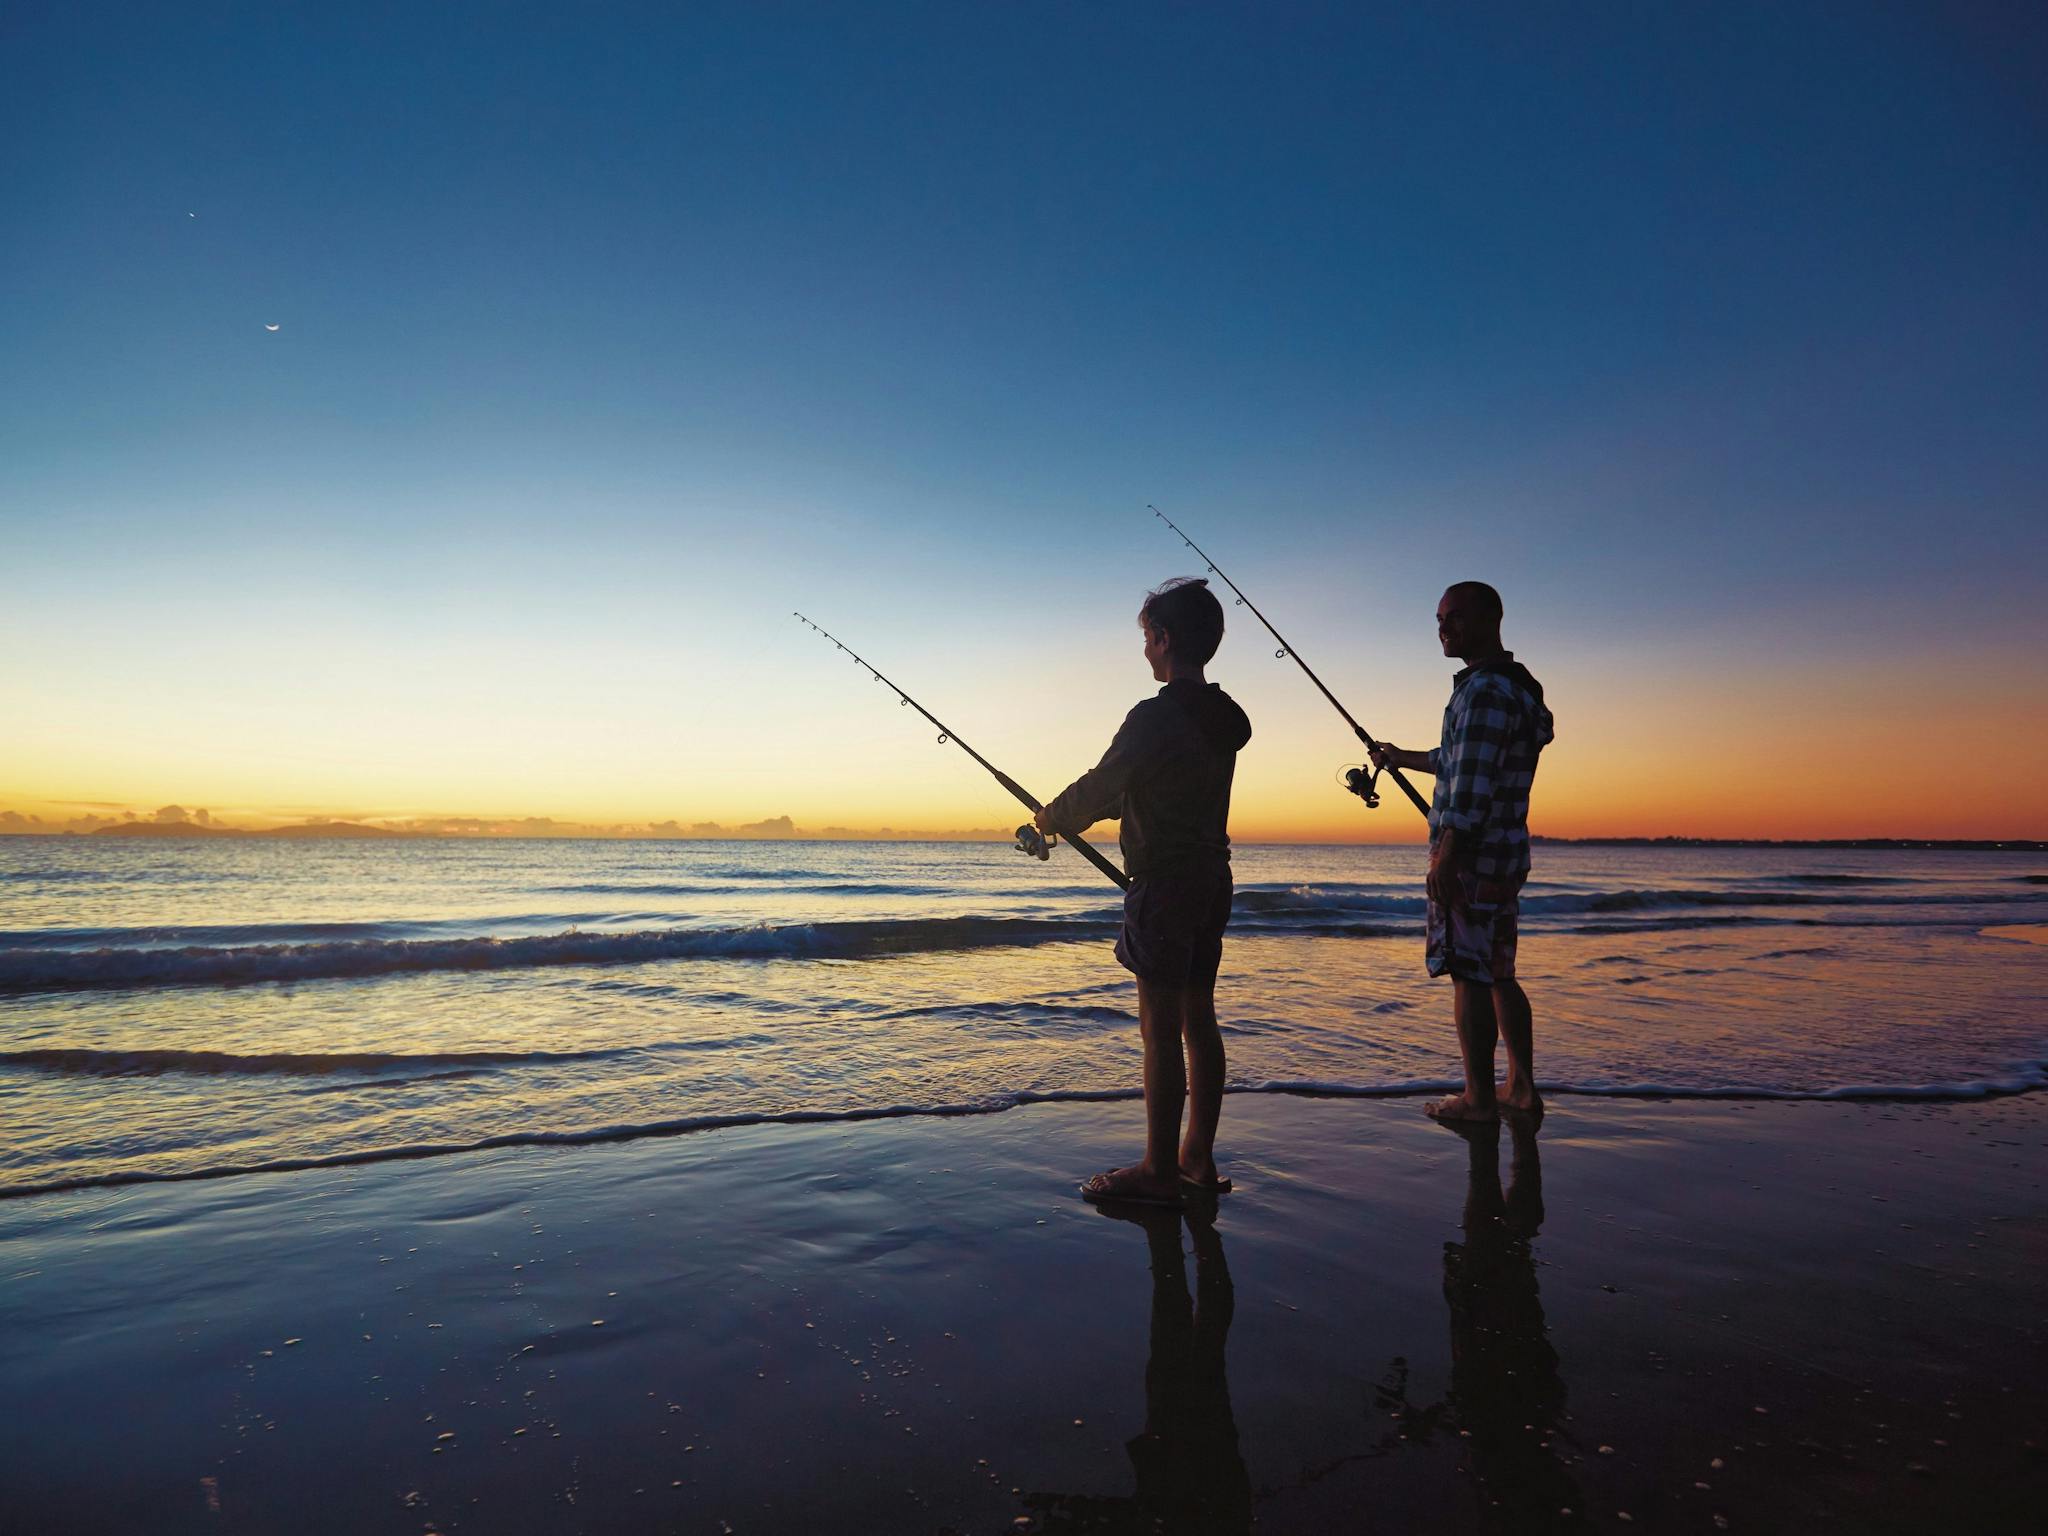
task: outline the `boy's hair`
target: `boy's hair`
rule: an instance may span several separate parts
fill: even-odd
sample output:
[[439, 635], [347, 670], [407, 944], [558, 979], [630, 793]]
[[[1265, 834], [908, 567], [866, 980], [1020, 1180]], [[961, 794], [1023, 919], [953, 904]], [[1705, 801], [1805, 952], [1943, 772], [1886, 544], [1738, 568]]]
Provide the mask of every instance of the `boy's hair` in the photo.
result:
[[1169, 634], [1171, 654], [1180, 661], [1204, 666], [1216, 653], [1225, 630], [1224, 609], [1203, 578], [1175, 578], [1149, 593], [1140, 609], [1139, 621], [1147, 626], [1165, 630]]

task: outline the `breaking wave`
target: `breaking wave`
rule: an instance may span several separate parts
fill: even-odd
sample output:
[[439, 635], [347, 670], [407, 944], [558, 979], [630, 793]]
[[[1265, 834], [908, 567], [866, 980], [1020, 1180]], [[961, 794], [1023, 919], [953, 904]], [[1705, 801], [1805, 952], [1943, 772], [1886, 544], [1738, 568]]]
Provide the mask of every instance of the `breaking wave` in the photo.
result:
[[[945, 896], [953, 893], [949, 887], [930, 884], [846, 881], [798, 881], [786, 883], [777, 881], [772, 891], [776, 895], [882, 896], [919, 897]], [[588, 882], [545, 887], [553, 894], [587, 894], [635, 896], [639, 897], [726, 894], [736, 889], [731, 883], [625, 882]]]
[[[853, 1123], [914, 1118], [948, 1118], [992, 1114], [1039, 1103], [1132, 1101], [1143, 1095], [1137, 1086], [1108, 1089], [1023, 1090], [958, 1102], [847, 1108], [732, 1112], [575, 1129], [533, 1129], [459, 1141], [422, 1142], [173, 1170], [128, 1169], [0, 1187], [0, 1201], [93, 1188], [192, 1181], [414, 1160], [501, 1149], [609, 1143], [753, 1126]], [[1654, 1084], [1544, 1084], [1546, 1097], [1669, 1100], [1739, 1100], [1773, 1102], [1965, 1102], [2012, 1096], [2048, 1088], [2048, 1061], [2033, 1061], [2002, 1078], [1936, 1084], [1848, 1085], [1819, 1089], [1708, 1087]], [[1267, 1081], [1231, 1086], [1226, 1093], [1336, 1098], [1402, 1098], [1456, 1090], [1462, 1084], [1450, 1079], [1367, 1082], [1310, 1079]]]
[[[966, 915], [709, 926], [621, 927], [635, 915], [593, 914], [603, 928], [488, 934], [447, 932], [481, 923], [295, 924], [134, 929], [46, 929], [0, 933], [0, 995], [38, 991], [221, 985], [723, 958], [784, 959], [848, 958], [1099, 939], [1115, 931], [1117, 908], [1080, 906], [1067, 916]], [[1525, 928], [1592, 934], [1748, 925], [1977, 925], [2048, 918], [2048, 901], [2029, 892], [2000, 898], [1939, 892], [1696, 888], [1560, 890], [1537, 885], [1521, 898]], [[1416, 934], [1426, 903], [1405, 887], [1333, 884], [1247, 887], [1236, 893], [1233, 928], [1239, 934], [1337, 938], [1407, 938]], [[568, 913], [479, 920], [522, 928], [575, 921]], [[1802, 875], [1788, 879], [1835, 882], [1836, 876]], [[1857, 886], [1889, 882], [1859, 875]]]
[[438, 971], [484, 971], [568, 965], [626, 964], [693, 958], [792, 958], [855, 957], [907, 952], [1042, 943], [1099, 936], [1109, 930], [1108, 920], [964, 917], [897, 921], [870, 920], [712, 929], [673, 928], [630, 932], [569, 932], [532, 937], [354, 941], [140, 949], [105, 947], [88, 950], [0, 950], [0, 994], [47, 990], [229, 984], [379, 976]]

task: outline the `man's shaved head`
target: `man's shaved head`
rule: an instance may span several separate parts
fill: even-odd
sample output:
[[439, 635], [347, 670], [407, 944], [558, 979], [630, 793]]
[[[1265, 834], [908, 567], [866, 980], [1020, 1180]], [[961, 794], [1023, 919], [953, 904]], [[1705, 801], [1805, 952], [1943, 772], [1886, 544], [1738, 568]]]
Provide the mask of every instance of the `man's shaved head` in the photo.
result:
[[1460, 581], [1446, 589], [1437, 609], [1438, 631], [1444, 654], [1469, 660], [1493, 655], [1502, 650], [1500, 633], [1503, 605], [1498, 592], [1488, 584], [1476, 581]]
[[1474, 580], [1456, 582], [1446, 590], [1446, 597], [1457, 596], [1470, 604], [1474, 613], [1498, 621], [1504, 616], [1504, 606], [1498, 591], [1489, 584]]

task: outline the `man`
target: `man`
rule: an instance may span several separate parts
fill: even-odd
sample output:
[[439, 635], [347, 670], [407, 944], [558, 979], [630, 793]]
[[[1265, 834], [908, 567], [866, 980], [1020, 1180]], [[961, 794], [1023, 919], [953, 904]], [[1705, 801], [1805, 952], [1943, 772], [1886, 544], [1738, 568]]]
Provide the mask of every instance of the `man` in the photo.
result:
[[[1097, 1174], [1081, 1186], [1085, 1198], [1180, 1205], [1182, 1181], [1219, 1194], [1230, 1187], [1217, 1171], [1213, 1152], [1225, 1075], [1224, 1049], [1215, 1013], [1214, 990], [1233, 893], [1227, 822], [1235, 756], [1252, 734], [1245, 712], [1203, 674], [1225, 631], [1223, 610], [1203, 579], [1182, 579], [1149, 593], [1138, 616], [1145, 660], [1162, 689], [1132, 708], [1101, 761], [1038, 813], [1036, 823], [1047, 833], [1078, 833], [1105, 816], [1120, 816], [1120, 843], [1130, 880], [1115, 957], [1137, 977], [1147, 1126], [1145, 1155], [1137, 1164]], [[1189, 1109], [1185, 1140], [1179, 1134], [1184, 1102]]]
[[[1501, 644], [1502, 601], [1493, 587], [1468, 580], [1446, 589], [1436, 612], [1443, 652], [1468, 663], [1455, 677], [1438, 748], [1423, 754], [1385, 745], [1372, 755], [1376, 767], [1395, 767], [1433, 774], [1436, 781], [1430, 818], [1426, 958], [1431, 976], [1450, 975], [1466, 1088], [1428, 1105], [1429, 1115], [1446, 1122], [1497, 1120], [1501, 1108], [1537, 1116], [1543, 1108], [1533, 1079], [1531, 1007], [1514, 974], [1520, 892], [1531, 866], [1527, 822], [1530, 793], [1539, 753], [1554, 737], [1553, 717], [1544, 704], [1542, 686]], [[1496, 1037], [1507, 1042], [1506, 1084], [1496, 1093], [1493, 1066]]]

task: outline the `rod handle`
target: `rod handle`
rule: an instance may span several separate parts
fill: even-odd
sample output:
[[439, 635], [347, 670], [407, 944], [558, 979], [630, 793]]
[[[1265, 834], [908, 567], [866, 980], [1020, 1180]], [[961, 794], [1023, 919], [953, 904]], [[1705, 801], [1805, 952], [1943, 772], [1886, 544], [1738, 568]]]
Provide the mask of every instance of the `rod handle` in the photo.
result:
[[[1403, 775], [1400, 769], [1390, 766], [1382, 771], [1391, 777], [1418, 811], [1427, 819], [1430, 813], [1430, 805]], [[1353, 722], [1353, 728], [1358, 738], [1367, 748], [1369, 752], [1381, 750], [1381, 744], [1375, 741], [1364, 729]]]
[[1130, 884], [1129, 877], [1107, 858], [1079, 836], [1071, 834], [1062, 834], [1066, 842], [1120, 887], [1127, 890]]
[[1389, 767], [1386, 771], [1426, 820], [1430, 813], [1430, 805], [1402, 774], [1400, 770]]
[[[1130, 881], [1123, 871], [1079, 836], [1068, 834], [1059, 834], [1101, 872], [1123, 889], [1128, 889]], [[984, 761], [984, 765], [1012, 795], [1035, 813], [1043, 809], [1042, 805], [1016, 781]]]

